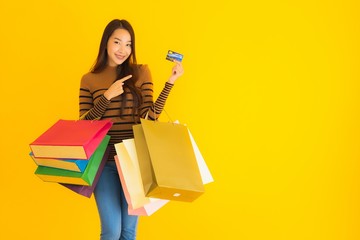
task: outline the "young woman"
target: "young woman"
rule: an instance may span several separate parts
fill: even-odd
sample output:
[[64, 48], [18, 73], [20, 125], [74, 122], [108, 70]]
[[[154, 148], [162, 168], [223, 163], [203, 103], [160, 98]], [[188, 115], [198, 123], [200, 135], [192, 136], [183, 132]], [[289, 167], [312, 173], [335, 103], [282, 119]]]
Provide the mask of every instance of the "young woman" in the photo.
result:
[[81, 80], [80, 93], [80, 116], [87, 120], [102, 119], [112, 119], [113, 125], [109, 132], [111, 139], [109, 144], [110, 154], [106, 165], [95, 189], [94, 194], [101, 222], [101, 240], [115, 240], [135, 239], [138, 217], [128, 215], [128, 206], [122, 189], [114, 159], [115, 151], [114, 144], [120, 142], [124, 139], [133, 138], [132, 126], [139, 123], [140, 118], [144, 118], [148, 114], [149, 119], [155, 120], [161, 114], [167, 98], [175, 82], [183, 73], [182, 63], [176, 62], [172, 69], [171, 74], [163, 89], [155, 102], [153, 100], [153, 83], [148, 65], [138, 65], [136, 61], [135, 48], [135, 36], [132, 26], [125, 20], [115, 19], [106, 26], [101, 41], [97, 58], [90, 72], [84, 75]]

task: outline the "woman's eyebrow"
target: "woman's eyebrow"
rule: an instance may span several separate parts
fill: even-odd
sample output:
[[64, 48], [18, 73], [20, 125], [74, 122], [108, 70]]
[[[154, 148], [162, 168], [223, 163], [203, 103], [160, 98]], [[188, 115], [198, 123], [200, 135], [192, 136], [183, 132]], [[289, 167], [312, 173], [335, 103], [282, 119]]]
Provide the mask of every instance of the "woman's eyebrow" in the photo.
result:
[[[119, 41], [123, 41], [119, 38], [115, 37], [114, 39]], [[129, 43], [131, 43], [131, 39], [130, 41], [126, 41]]]

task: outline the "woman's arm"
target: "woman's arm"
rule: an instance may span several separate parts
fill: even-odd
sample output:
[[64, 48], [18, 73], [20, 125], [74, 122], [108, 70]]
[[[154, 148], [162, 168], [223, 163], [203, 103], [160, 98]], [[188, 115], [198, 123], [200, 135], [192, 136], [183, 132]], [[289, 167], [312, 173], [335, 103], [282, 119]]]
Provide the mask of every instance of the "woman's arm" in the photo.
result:
[[183, 73], [183, 69], [180, 62], [176, 62], [176, 65], [172, 69], [172, 73], [165, 85], [160, 94], [154, 104], [153, 99], [153, 84], [151, 76], [150, 71], [147, 65], [143, 65], [140, 73], [143, 80], [141, 87], [141, 91], [143, 98], [143, 103], [140, 109], [140, 117], [145, 118], [148, 114], [148, 118], [152, 120], [158, 119], [164, 108], [166, 101], [175, 82]]
[[95, 97], [99, 99], [94, 101], [93, 96], [88, 85], [86, 77], [84, 76], [81, 81], [80, 92], [79, 97], [80, 115], [80, 119], [90, 120], [101, 119], [108, 107], [111, 101], [111, 99], [120, 95], [124, 92], [123, 87], [123, 82], [132, 77], [133, 76], [129, 75], [125, 77], [116, 81], [102, 94], [102, 95]]
[[108, 106], [111, 101], [107, 99], [104, 95], [101, 95], [98, 101], [94, 104], [92, 93], [91, 93], [89, 88], [85, 77], [84, 76], [81, 80], [79, 98], [79, 109], [80, 119], [90, 120], [101, 119], [101, 118], [105, 112]]

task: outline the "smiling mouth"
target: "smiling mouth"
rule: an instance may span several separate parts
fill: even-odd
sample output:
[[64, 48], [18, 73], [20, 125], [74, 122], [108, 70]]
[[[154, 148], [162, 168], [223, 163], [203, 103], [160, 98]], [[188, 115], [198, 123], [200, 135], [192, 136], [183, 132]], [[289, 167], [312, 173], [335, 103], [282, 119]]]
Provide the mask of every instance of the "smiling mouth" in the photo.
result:
[[119, 55], [115, 55], [117, 59], [122, 60], [126, 59], [125, 58], [125, 56]]

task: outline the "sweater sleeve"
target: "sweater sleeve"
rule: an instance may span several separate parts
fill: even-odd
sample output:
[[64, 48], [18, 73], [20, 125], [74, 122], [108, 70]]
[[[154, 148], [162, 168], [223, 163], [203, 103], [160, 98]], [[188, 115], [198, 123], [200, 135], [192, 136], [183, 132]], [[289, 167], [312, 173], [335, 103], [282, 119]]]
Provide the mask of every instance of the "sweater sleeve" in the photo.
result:
[[140, 73], [139, 75], [142, 82], [141, 87], [141, 91], [143, 99], [143, 103], [140, 109], [140, 117], [144, 118], [148, 113], [148, 118], [152, 120], [158, 119], [164, 108], [167, 99], [173, 86], [173, 84], [166, 82], [164, 87], [155, 102], [155, 104], [153, 100], [153, 83], [150, 71], [147, 65], [143, 65], [140, 69]]
[[82, 119], [89, 120], [100, 119], [104, 114], [107, 108], [111, 101], [107, 100], [104, 95], [101, 95], [94, 103], [93, 98], [93, 96], [88, 85], [86, 77], [84, 76], [81, 80], [79, 98], [79, 110], [80, 118]]

